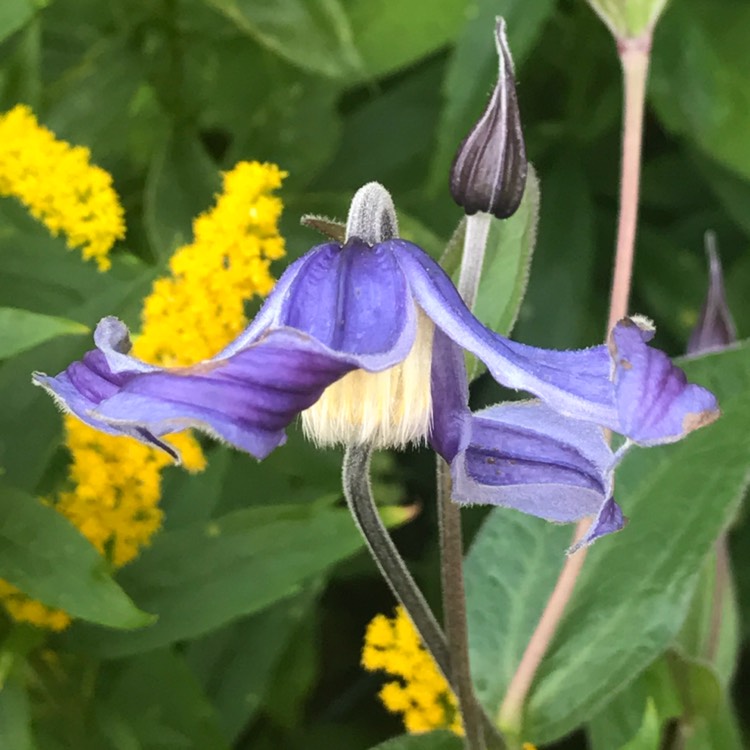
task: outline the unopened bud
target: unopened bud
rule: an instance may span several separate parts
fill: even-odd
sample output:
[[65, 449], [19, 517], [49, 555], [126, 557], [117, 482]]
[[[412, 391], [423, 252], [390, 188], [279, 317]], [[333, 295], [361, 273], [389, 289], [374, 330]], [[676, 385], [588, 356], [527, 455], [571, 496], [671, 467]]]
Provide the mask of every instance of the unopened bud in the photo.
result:
[[459, 148], [451, 168], [450, 191], [455, 201], [470, 215], [483, 211], [501, 219], [509, 217], [518, 209], [524, 192], [528, 167], [516, 92], [513, 64], [507, 40], [504, 20], [498, 17], [495, 32], [496, 43], [499, 59], [499, 72], [498, 81], [483, 115]]
[[716, 248], [715, 235], [711, 232], [707, 232], [705, 238], [706, 248], [709, 264], [709, 282], [708, 291], [697, 323], [691, 334], [687, 348], [688, 354], [695, 354], [722, 349], [736, 341], [737, 337], [736, 328], [726, 300], [721, 263]]

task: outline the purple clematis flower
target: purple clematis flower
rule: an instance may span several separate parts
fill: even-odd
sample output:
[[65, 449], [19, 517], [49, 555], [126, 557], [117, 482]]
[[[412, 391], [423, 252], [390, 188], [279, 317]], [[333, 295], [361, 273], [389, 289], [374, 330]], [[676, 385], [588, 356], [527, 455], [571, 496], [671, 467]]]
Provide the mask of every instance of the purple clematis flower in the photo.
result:
[[[104, 318], [95, 331], [96, 348], [55, 377], [35, 373], [34, 382], [48, 390], [62, 406], [101, 431], [126, 434], [168, 450], [160, 436], [190, 427], [205, 431], [261, 459], [285, 441], [285, 428], [300, 413], [305, 431], [319, 444], [356, 443], [396, 448], [425, 438], [453, 466], [458, 501], [495, 502], [561, 522], [597, 513], [592, 539], [623, 524], [611, 497], [612, 454], [602, 440], [600, 425], [620, 433], [646, 446], [674, 441], [718, 416], [717, 402], [709, 391], [689, 383], [663, 353], [647, 345], [653, 330], [640, 319], [625, 319], [616, 326], [609, 344], [578, 351], [551, 351], [518, 344], [484, 327], [467, 309], [446, 273], [416, 245], [395, 237], [395, 215], [388, 195], [387, 210], [373, 210], [371, 195], [384, 189], [370, 185], [362, 189], [352, 204], [346, 242], [316, 246], [286, 270], [254, 320], [240, 336], [215, 357], [190, 367], [166, 368], [149, 365], [131, 356], [127, 328], [115, 318]], [[462, 348], [482, 359], [498, 383], [536, 395], [545, 405], [495, 407], [473, 417], [469, 411]]]

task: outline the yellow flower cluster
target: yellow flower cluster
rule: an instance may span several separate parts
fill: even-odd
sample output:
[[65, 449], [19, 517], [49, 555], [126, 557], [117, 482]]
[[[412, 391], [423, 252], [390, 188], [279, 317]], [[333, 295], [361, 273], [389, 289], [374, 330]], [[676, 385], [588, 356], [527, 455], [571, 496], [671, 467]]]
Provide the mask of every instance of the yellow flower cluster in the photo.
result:
[[411, 733], [421, 733], [439, 729], [449, 729], [460, 736], [464, 734], [456, 698], [428, 651], [424, 647], [415, 628], [403, 608], [398, 606], [392, 619], [378, 614], [367, 626], [361, 662], [363, 667], [369, 671], [381, 670], [400, 679], [385, 684], [378, 695], [386, 709], [393, 713], [402, 714], [405, 729]]
[[151, 295], [146, 299], [143, 312], [143, 334], [135, 343], [135, 353], [143, 359], [165, 365], [189, 364], [212, 356], [238, 335], [247, 324], [243, 305], [254, 295], [267, 296], [275, 282], [269, 271], [270, 262], [284, 256], [284, 243], [278, 232], [278, 222], [282, 208], [282, 201], [271, 194], [286, 175], [274, 165], [243, 161], [223, 176], [224, 190], [213, 209], [197, 218], [193, 224], [194, 242], [177, 250], [170, 261], [170, 275], [156, 281]]
[[[240, 333], [247, 323], [243, 305], [254, 295], [266, 296], [275, 283], [269, 269], [270, 261], [284, 255], [284, 243], [277, 231], [282, 202], [270, 193], [279, 187], [285, 174], [274, 165], [242, 162], [224, 176], [224, 189], [213, 208], [194, 221], [194, 242], [175, 251], [170, 263], [170, 275], [156, 281], [143, 306], [141, 335], [134, 341], [133, 354], [147, 361], [163, 365], [188, 365], [215, 354]], [[162, 512], [158, 505], [161, 493], [161, 473], [170, 460], [164, 453], [128, 438], [103, 434], [70, 416], [65, 419], [67, 443], [72, 459], [70, 474], [72, 490], [61, 493], [55, 504], [117, 568], [132, 560], [161, 526]], [[0, 586], [0, 598], [14, 618], [59, 631], [70, 622], [66, 614], [29, 599], [7, 584]], [[196, 439], [188, 432], [170, 436], [169, 441], [178, 449], [187, 470], [201, 471], [206, 460]]]
[[115, 241], [123, 238], [125, 233], [124, 214], [117, 195], [112, 186], [112, 178], [106, 171], [90, 163], [90, 152], [86, 147], [74, 146], [56, 138], [52, 132], [39, 124], [31, 110], [26, 105], [18, 105], [0, 117], [0, 196], [14, 196], [24, 204], [35, 218], [42, 221], [53, 235], [66, 234], [68, 248], [81, 247], [84, 259], [94, 259], [101, 271], [110, 267], [108, 253]]

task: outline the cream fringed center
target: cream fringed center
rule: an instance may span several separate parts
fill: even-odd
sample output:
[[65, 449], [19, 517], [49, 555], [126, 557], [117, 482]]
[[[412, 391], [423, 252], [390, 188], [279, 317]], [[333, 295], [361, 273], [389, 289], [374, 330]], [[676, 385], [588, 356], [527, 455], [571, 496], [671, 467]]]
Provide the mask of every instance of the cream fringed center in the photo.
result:
[[318, 445], [349, 444], [368, 444], [377, 449], [402, 447], [425, 439], [431, 426], [432, 402], [430, 385], [434, 323], [418, 309], [417, 330], [414, 343], [407, 357], [398, 365], [377, 373], [355, 370], [327, 388], [320, 399], [302, 414], [302, 423], [305, 434]]

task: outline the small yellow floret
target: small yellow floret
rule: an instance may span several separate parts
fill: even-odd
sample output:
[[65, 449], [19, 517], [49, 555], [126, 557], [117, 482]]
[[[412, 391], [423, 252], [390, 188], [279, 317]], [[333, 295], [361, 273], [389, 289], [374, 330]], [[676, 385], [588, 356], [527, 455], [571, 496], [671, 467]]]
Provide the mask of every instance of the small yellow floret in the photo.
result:
[[302, 413], [302, 424], [305, 434], [318, 445], [355, 444], [367, 444], [379, 449], [401, 448], [424, 439], [431, 428], [432, 406], [430, 386], [434, 324], [424, 313], [418, 311], [415, 341], [407, 357], [399, 364], [381, 372], [371, 373], [361, 370], [354, 370], [328, 387], [317, 402]]
[[381, 670], [400, 679], [385, 684], [378, 695], [385, 708], [393, 713], [401, 714], [406, 730], [411, 733], [420, 733], [440, 729], [448, 729], [459, 735], [463, 735], [463, 729], [456, 699], [447, 682], [422, 644], [413, 625], [403, 609], [399, 605], [392, 619], [379, 614], [369, 623], [365, 636], [362, 655], [362, 666], [369, 671]]
[[28, 106], [18, 105], [0, 117], [0, 196], [13, 196], [22, 202], [34, 217], [42, 221], [53, 235], [65, 234], [69, 248], [81, 247], [84, 259], [94, 259], [101, 271], [110, 267], [108, 253], [115, 241], [123, 238], [125, 233], [124, 212], [112, 184], [112, 178], [106, 171], [90, 163], [90, 153], [87, 148], [71, 145], [56, 138], [52, 132], [38, 123]]

